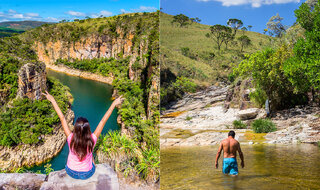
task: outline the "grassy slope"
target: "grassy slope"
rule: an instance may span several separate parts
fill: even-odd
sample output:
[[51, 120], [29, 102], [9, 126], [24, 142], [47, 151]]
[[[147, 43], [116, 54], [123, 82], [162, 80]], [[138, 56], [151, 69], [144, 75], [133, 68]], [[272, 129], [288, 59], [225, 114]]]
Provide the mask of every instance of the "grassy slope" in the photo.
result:
[[[238, 30], [236, 38], [244, 34], [248, 36], [252, 41], [252, 46], [245, 48], [243, 52], [240, 52], [240, 45], [236, 46], [228, 45], [228, 50], [225, 50], [225, 45], [222, 45], [220, 54], [218, 51], [217, 46], [213, 40], [206, 37], [205, 34], [211, 31], [209, 29], [210, 26], [196, 23], [181, 28], [176, 25], [172, 25], [173, 16], [161, 12], [160, 17], [160, 31], [161, 35], [160, 40], [160, 47], [162, 56], [161, 69], [168, 68], [176, 75], [180, 76], [182, 75], [193, 79], [199, 86], [207, 86], [218, 80], [225, 79], [230, 72], [233, 65], [240, 63], [243, 57], [243, 54], [255, 52], [271, 45], [269, 38], [269, 36], [254, 32]], [[196, 60], [182, 55], [181, 50], [182, 47], [188, 47], [192, 53], [199, 55]], [[200, 55], [206, 52], [213, 52], [216, 56], [211, 60], [202, 59]], [[196, 74], [190, 74], [193, 70]]]

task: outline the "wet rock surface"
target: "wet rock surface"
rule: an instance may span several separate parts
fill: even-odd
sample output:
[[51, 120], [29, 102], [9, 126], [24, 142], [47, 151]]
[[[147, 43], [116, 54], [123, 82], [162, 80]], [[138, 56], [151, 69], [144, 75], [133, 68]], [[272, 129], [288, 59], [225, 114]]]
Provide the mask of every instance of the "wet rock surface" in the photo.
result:
[[297, 143], [315, 143], [320, 141], [320, 108], [312, 106], [297, 106], [297, 107], [272, 113], [272, 120], [277, 126], [278, 130], [274, 132], [267, 134], [265, 137], [268, 143], [273, 143], [271, 144], [278, 143], [284, 144]]
[[[238, 119], [238, 115], [239, 109], [233, 108], [226, 109], [224, 102], [228, 94], [228, 87], [224, 86], [212, 86], [204, 90], [193, 94], [185, 95], [181, 100], [170, 106], [169, 109], [162, 113], [160, 128], [160, 141], [161, 147], [180, 146], [202, 146], [218, 144], [222, 140], [227, 137], [228, 130], [231, 130], [233, 121]], [[245, 129], [235, 130], [237, 139], [244, 135]], [[177, 116], [171, 117], [167, 117], [167, 115], [173, 115], [178, 112]]]
[[[192, 94], [185, 95], [182, 99], [172, 104], [166, 111], [162, 112], [160, 128], [160, 144], [162, 148], [176, 146], [204, 146], [217, 144], [226, 137], [229, 130], [234, 130], [236, 133], [236, 139], [243, 143], [254, 144], [254, 142], [247, 139], [246, 134], [253, 135], [250, 124], [254, 119], [266, 118], [266, 113], [264, 109], [253, 108], [243, 109], [229, 106], [231, 97], [234, 96], [228, 88], [223, 86], [213, 86], [202, 91]], [[277, 125], [277, 131], [265, 135], [261, 142], [286, 144], [291, 143], [315, 143], [320, 141], [320, 108], [309, 106], [297, 106], [297, 107], [272, 113], [271, 120]], [[233, 129], [232, 122], [239, 119], [244, 120], [248, 127], [247, 129]], [[246, 98], [244, 96], [242, 100]]]

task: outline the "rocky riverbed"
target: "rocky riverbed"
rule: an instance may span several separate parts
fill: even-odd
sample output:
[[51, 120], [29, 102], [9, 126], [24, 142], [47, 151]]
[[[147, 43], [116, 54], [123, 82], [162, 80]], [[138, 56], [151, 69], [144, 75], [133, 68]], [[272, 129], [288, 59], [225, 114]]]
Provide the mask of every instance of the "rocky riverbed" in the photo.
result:
[[[187, 94], [180, 100], [171, 104], [167, 110], [163, 112], [161, 116], [160, 133], [160, 140], [161, 148], [176, 146], [204, 146], [218, 144], [223, 139], [227, 137], [227, 132], [232, 129], [236, 132], [236, 139], [243, 143], [253, 144], [254, 143], [314, 143], [320, 141], [320, 128], [318, 124], [320, 124], [320, 108], [308, 106], [294, 108], [273, 113], [271, 119], [277, 126], [278, 130], [272, 133], [255, 135], [250, 128], [250, 123], [255, 119], [267, 117], [264, 109], [252, 108], [242, 109], [226, 106], [226, 100], [228, 93], [228, 86], [218, 86], [214, 85], [206, 89], [193, 94]], [[239, 119], [248, 125], [248, 129], [233, 129], [232, 122]]]

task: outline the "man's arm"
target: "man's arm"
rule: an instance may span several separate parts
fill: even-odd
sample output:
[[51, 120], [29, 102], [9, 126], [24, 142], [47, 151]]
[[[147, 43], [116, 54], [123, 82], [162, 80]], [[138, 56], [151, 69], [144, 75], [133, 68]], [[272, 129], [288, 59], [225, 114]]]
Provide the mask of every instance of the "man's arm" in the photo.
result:
[[244, 158], [240, 145], [240, 143], [238, 143], [238, 150], [241, 161], [241, 166], [243, 169], [244, 165]]
[[221, 152], [223, 148], [223, 146], [221, 142], [216, 156], [215, 165], [215, 167], [218, 168], [218, 161], [221, 154]]

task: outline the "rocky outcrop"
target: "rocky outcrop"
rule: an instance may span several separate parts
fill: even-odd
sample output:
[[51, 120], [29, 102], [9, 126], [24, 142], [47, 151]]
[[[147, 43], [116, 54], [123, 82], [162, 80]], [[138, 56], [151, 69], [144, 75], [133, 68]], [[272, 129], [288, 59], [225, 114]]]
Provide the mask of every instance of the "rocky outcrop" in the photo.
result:
[[[0, 168], [3, 170], [10, 170], [21, 167], [25, 166], [29, 167], [36, 164], [40, 164], [54, 157], [60, 152], [64, 145], [66, 141], [66, 137], [63, 130], [61, 124], [54, 127], [53, 134], [43, 136], [41, 142], [35, 145], [23, 144], [13, 147], [8, 147], [0, 146]], [[72, 110], [68, 110], [65, 115], [69, 128], [73, 129], [74, 114]]]
[[240, 120], [247, 120], [256, 118], [260, 111], [260, 109], [256, 108], [249, 108], [251, 109], [242, 110], [238, 112], [238, 116]]
[[45, 181], [46, 175], [42, 174], [26, 173], [0, 173], [0, 189], [3, 190], [13, 190], [20, 189], [29, 190], [33, 190], [40, 189], [41, 186], [44, 181]]
[[228, 110], [229, 107], [238, 108], [241, 110], [243, 110], [254, 107], [253, 102], [250, 101], [250, 93], [254, 91], [255, 90], [253, 87], [251, 80], [242, 80], [244, 81], [239, 81], [230, 87], [228, 90], [226, 98], [225, 106]]
[[[171, 105], [170, 108], [162, 113], [160, 127], [160, 142], [161, 148], [176, 146], [205, 146], [218, 144], [223, 139], [227, 137], [227, 132], [231, 129], [236, 132], [236, 137], [243, 143], [253, 144], [252, 140], [250, 136], [255, 135], [250, 128], [250, 122], [255, 119], [265, 118], [266, 114], [265, 109], [251, 108], [242, 110], [236, 106], [231, 106], [227, 110], [225, 105], [234, 96], [226, 91], [231, 92], [225, 87], [211, 87], [193, 94], [185, 95], [182, 99]], [[297, 143], [315, 143], [320, 141], [320, 108], [309, 106], [298, 107], [271, 113], [271, 121], [276, 124], [278, 130], [264, 136], [265, 139], [261, 139], [256, 143], [261, 143], [265, 142], [270, 143], [288, 144]], [[239, 119], [244, 120], [249, 129], [233, 129], [233, 121]], [[226, 96], [226, 102], [217, 102], [220, 98], [221, 93]]]
[[46, 85], [46, 70], [45, 72], [46, 67], [45, 64], [41, 63], [27, 63], [20, 68], [18, 75], [18, 89], [17, 96], [20, 97], [27, 97], [32, 100], [37, 100], [41, 99], [41, 93], [47, 88]]
[[[218, 143], [227, 136], [226, 130], [232, 127], [232, 121], [237, 120], [239, 109], [234, 108], [224, 109], [224, 101], [227, 95], [228, 87], [224, 86], [215, 86], [215, 85], [193, 94], [187, 94], [180, 100], [174, 104], [167, 110], [162, 113], [160, 127], [160, 142], [161, 148], [172, 146], [198, 146], [213, 145]], [[237, 130], [237, 137], [244, 135], [238, 132], [243, 132], [246, 130]], [[174, 117], [166, 117], [171, 114], [172, 115], [177, 115]]]
[[272, 133], [268, 133], [265, 137], [268, 143], [292, 144], [299, 143], [316, 143], [320, 141], [320, 120], [319, 116], [320, 112], [320, 107], [304, 106], [297, 106], [297, 107], [285, 110], [274, 112], [272, 115], [272, 120], [277, 126], [278, 130]]
[[21, 174], [17, 173], [11, 173], [7, 174], [3, 173], [0, 174], [0, 189], [12, 190], [19, 189], [23, 189], [34, 190], [38, 189], [43, 190], [59, 190], [63, 189], [78, 190], [119, 190], [119, 182], [116, 174], [112, 168], [106, 164], [97, 164], [95, 174], [88, 179], [84, 180], [74, 179], [69, 176], [64, 169], [59, 171], [52, 172], [47, 176], [43, 174], [25, 173]]
[[90, 35], [84, 36], [76, 42], [69, 42], [61, 40], [50, 41], [46, 43], [40, 42], [39, 41], [35, 42], [35, 47], [39, 60], [46, 63], [54, 63], [58, 59], [80, 59], [78, 60], [85, 59], [100, 58], [104, 57], [108, 58], [115, 57], [113, 58], [119, 57], [118, 53], [123, 53], [123, 56], [126, 57], [131, 55], [133, 51], [133, 45], [132, 40], [134, 36], [130, 31], [128, 35], [124, 36], [122, 31], [118, 30], [120, 35], [116, 38], [112, 35], [101, 35], [94, 33]]
[[59, 171], [49, 173], [48, 181], [43, 183], [40, 189], [41, 190], [59, 190], [63, 189], [76, 190], [89, 190], [87, 189], [94, 190], [119, 190], [119, 184], [117, 176], [115, 172], [109, 165], [103, 164], [97, 164], [96, 166], [96, 170], [93, 176], [88, 179], [84, 180], [80, 180], [71, 178], [66, 172], [64, 169]]
[[224, 86], [214, 85], [209, 87], [204, 90], [191, 94], [185, 94], [182, 99], [176, 102], [172, 102], [168, 105], [168, 109], [164, 112], [162, 114], [164, 115], [173, 112], [200, 109], [209, 106], [218, 102], [222, 102], [225, 100], [228, 89], [228, 87]]
[[[134, 46], [133, 41], [134, 35], [134, 31], [129, 31], [126, 35], [122, 28], [118, 28], [116, 32], [120, 35], [116, 37], [112, 35], [102, 35], [95, 33], [86, 36], [82, 36], [78, 41], [74, 42], [63, 41], [62, 39], [51, 41], [45, 43], [37, 40], [34, 44], [34, 48], [36, 51], [39, 61], [43, 62], [50, 68], [49, 64], [53, 64], [59, 59], [75, 60], [99, 58], [119, 58], [126, 57], [130, 56], [129, 69], [129, 73], [130, 79], [137, 79], [140, 74], [133, 71], [132, 66], [137, 60], [143, 68], [147, 66], [147, 59], [143, 56], [148, 53], [149, 46], [148, 48], [149, 42], [148, 44], [147, 36], [140, 36], [141, 40], [140, 39], [139, 45]], [[136, 58], [139, 57], [139, 60]]]

